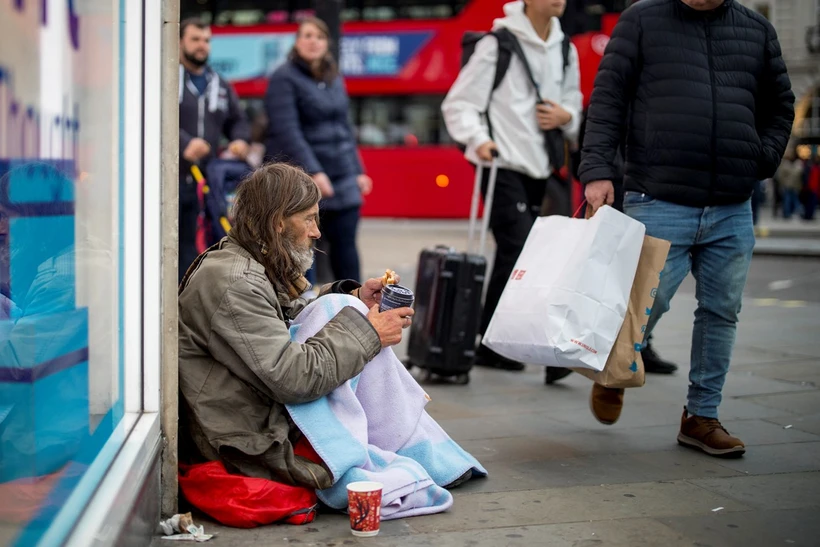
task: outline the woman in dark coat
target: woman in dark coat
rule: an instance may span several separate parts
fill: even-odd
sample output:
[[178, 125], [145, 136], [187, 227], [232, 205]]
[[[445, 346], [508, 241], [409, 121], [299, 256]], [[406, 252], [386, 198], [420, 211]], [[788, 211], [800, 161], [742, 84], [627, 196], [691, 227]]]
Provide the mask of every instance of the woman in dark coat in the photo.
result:
[[354, 132], [348, 118], [349, 100], [335, 61], [329, 51], [329, 30], [323, 21], [309, 17], [301, 23], [293, 49], [288, 60], [272, 74], [265, 99], [265, 105], [269, 121], [266, 150], [269, 160], [288, 161], [300, 166], [308, 172], [321, 191], [320, 213], [323, 236], [322, 247], [327, 247], [334, 278], [360, 280], [359, 256], [356, 246], [356, 236], [363, 195], [367, 195], [372, 187], [372, 181], [364, 172], [357, 150]]

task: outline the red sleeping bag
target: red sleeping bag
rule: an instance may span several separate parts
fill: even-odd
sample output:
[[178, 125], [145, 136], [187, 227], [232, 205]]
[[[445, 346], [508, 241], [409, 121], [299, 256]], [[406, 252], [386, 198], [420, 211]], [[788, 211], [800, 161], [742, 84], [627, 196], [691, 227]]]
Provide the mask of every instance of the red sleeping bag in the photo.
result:
[[[229, 473], [220, 460], [205, 463], [179, 466], [179, 484], [185, 498], [195, 507], [221, 524], [239, 528], [251, 528], [278, 522], [301, 525], [313, 522], [316, 516], [317, 497], [314, 489], [288, 485], [265, 479], [248, 477]], [[321, 461], [308, 443], [299, 441], [296, 446], [296, 453], [316, 462]]]

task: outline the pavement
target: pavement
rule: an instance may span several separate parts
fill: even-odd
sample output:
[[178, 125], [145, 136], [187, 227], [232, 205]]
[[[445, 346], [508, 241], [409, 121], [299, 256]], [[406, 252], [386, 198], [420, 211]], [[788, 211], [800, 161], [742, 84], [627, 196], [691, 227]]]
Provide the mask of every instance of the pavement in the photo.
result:
[[790, 219], [777, 218], [773, 217], [770, 210], [763, 208], [756, 231], [757, 237], [754, 252], [759, 255], [792, 256], [805, 256], [820, 257], [820, 220], [806, 221], [795, 216]]
[[[755, 256], [751, 269], [732, 368], [727, 380], [720, 412], [724, 426], [747, 443], [747, 454], [741, 459], [721, 460], [678, 446], [675, 441], [688, 383], [685, 371], [671, 376], [648, 376], [645, 387], [627, 391], [623, 416], [615, 426], [602, 426], [593, 419], [588, 409], [589, 380], [573, 374], [559, 385], [544, 386], [542, 367], [529, 366], [521, 373], [474, 369], [468, 386], [424, 384], [432, 399], [427, 408], [449, 434], [488, 468], [489, 478], [472, 481], [454, 490], [454, 506], [443, 514], [384, 522], [378, 538], [355, 538], [349, 533], [346, 515], [324, 514], [307, 526], [273, 525], [250, 530], [229, 529], [198, 516], [208, 532], [217, 534], [210, 544], [235, 547], [264, 545], [487, 546], [730, 546], [818, 545], [820, 534], [820, 289], [820, 259]], [[364, 220], [360, 238], [364, 274], [378, 277], [388, 266], [398, 271], [406, 285], [414, 286], [416, 257], [421, 248], [439, 243], [464, 248], [464, 223]], [[687, 367], [694, 301], [691, 279], [685, 282], [656, 332], [655, 347], [665, 357]], [[400, 358], [404, 355], [404, 343], [395, 349]]]

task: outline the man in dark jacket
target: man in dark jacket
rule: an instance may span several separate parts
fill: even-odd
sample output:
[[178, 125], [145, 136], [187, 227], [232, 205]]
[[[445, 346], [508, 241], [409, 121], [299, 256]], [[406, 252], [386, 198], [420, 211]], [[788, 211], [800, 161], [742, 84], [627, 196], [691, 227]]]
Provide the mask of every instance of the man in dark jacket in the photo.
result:
[[247, 155], [250, 136], [250, 125], [231, 86], [216, 73], [207, 63], [210, 51], [210, 28], [198, 19], [187, 19], [180, 24], [179, 111], [180, 178], [179, 195], [179, 279], [197, 256], [195, 243], [198, 206], [195, 183], [191, 171], [191, 165], [198, 164], [204, 173], [204, 165], [210, 158], [214, 157], [223, 135], [230, 141], [229, 149], [237, 158], [244, 159]]
[[[754, 243], [750, 197], [757, 181], [773, 175], [786, 148], [794, 115], [794, 97], [774, 28], [766, 19], [732, 0], [641, 0], [623, 13], [609, 43], [596, 78], [589, 111], [579, 174], [593, 209], [613, 202], [614, 160], [622, 131], [626, 132], [624, 212], [645, 224], [649, 234], [672, 242], [647, 329], [648, 334], [669, 306], [673, 295], [690, 270], [695, 275], [697, 300], [691, 356], [688, 401], [684, 410], [678, 442], [716, 456], [739, 456], [745, 452], [744, 444], [721, 427], [717, 413], [735, 339], [739, 311]], [[591, 409], [598, 420], [609, 425], [619, 418], [624, 392], [593, 385]]]

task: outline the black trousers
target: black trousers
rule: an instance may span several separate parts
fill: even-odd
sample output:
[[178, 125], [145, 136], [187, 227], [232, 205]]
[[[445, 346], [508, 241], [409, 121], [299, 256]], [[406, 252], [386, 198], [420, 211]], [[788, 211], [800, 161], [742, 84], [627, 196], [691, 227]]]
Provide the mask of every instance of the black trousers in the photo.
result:
[[199, 207], [196, 191], [196, 186], [184, 178], [180, 180], [179, 191], [179, 223], [178, 227], [179, 239], [179, 283], [188, 269], [198, 255], [196, 245], [196, 236]]
[[320, 210], [320, 229], [322, 236], [317, 244], [318, 248], [328, 254], [334, 281], [349, 279], [360, 281], [360, 261], [356, 243], [358, 226], [360, 217], [360, 207], [355, 207], [339, 210]]
[[[511, 170], [499, 169], [495, 188], [493, 205], [490, 215], [490, 228], [497, 245], [495, 258], [489, 282], [480, 325], [480, 334], [484, 334], [500, 299], [502, 293], [535, 220], [539, 217], [547, 183], [545, 179], [535, 179]], [[489, 169], [485, 169], [482, 192], [486, 196], [489, 174]]]

